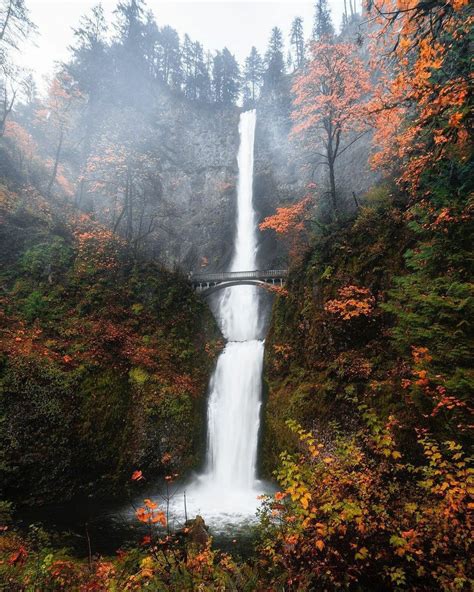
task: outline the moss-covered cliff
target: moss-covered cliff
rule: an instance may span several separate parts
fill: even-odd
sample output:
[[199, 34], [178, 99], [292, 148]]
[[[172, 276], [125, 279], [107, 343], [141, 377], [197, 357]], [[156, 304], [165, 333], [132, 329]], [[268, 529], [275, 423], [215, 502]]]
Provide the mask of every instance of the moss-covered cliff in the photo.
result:
[[0, 186], [0, 238], [1, 298], [0, 381], [2, 462], [1, 467], [5, 498], [17, 501], [38, 503], [69, 498], [76, 494], [111, 493], [118, 490], [134, 469], [146, 470], [150, 476], [168, 470], [181, 473], [197, 465], [202, 450], [204, 398], [220, 335], [207, 306], [195, 296], [185, 279], [150, 262], [130, 257], [123, 243], [86, 216], [65, 210], [60, 218], [39, 194], [27, 188]]

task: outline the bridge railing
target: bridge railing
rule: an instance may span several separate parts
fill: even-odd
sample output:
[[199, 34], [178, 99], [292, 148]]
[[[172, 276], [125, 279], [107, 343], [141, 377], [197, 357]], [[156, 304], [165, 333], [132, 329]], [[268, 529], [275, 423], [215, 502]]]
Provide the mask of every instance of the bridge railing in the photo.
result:
[[249, 279], [278, 278], [286, 277], [288, 274], [288, 270], [254, 270], [252, 271], [226, 272], [218, 273], [190, 273], [188, 277], [190, 281], [194, 283], [199, 282], [213, 282], [230, 280]]

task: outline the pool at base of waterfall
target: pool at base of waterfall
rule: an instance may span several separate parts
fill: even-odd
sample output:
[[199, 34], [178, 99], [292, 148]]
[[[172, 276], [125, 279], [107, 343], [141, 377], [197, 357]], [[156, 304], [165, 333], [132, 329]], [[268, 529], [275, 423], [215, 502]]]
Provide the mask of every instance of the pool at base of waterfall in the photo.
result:
[[[216, 548], [243, 556], [250, 555], [258, 521], [257, 512], [262, 500], [257, 498], [266, 493], [274, 493], [275, 487], [267, 481], [255, 481], [255, 489], [242, 491], [207, 487], [198, 477], [190, 483], [177, 482], [168, 486], [168, 492], [163, 486], [163, 482], [150, 484], [128, 500], [78, 500], [66, 504], [46, 506], [39, 508], [21, 510], [16, 517], [20, 528], [28, 531], [31, 524], [44, 527], [51, 535], [56, 545], [67, 547], [79, 556], [85, 557], [88, 553], [86, 532], [90, 538], [93, 554], [112, 555], [119, 549], [136, 546], [148, 531], [148, 527], [137, 520], [136, 509], [144, 504], [144, 499], [150, 498], [166, 513], [169, 498], [168, 518], [171, 531], [175, 532], [184, 527], [186, 518], [193, 519], [198, 515], [202, 516]], [[184, 497], [186, 491], [186, 511]]]
[[[230, 535], [258, 522], [257, 512], [262, 502], [262, 496], [274, 492], [274, 488], [270, 483], [263, 481], [255, 481], [253, 488], [233, 489], [211, 485], [204, 474], [185, 487], [178, 484], [173, 490], [169, 505], [169, 518], [171, 523], [184, 524], [186, 518], [191, 519], [198, 515], [202, 516], [212, 535]], [[162, 506], [166, 501], [166, 494], [157, 497], [154, 501]]]

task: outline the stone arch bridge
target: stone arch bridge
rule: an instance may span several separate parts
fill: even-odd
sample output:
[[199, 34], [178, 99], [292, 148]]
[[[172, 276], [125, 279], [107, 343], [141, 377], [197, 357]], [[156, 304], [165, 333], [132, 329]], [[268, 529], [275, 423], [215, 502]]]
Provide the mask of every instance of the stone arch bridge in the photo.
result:
[[218, 290], [233, 286], [244, 285], [251, 285], [266, 288], [273, 286], [283, 286], [286, 280], [288, 274], [288, 270], [256, 270], [252, 271], [225, 272], [219, 273], [189, 273], [188, 278], [196, 292], [206, 296], [211, 294]]

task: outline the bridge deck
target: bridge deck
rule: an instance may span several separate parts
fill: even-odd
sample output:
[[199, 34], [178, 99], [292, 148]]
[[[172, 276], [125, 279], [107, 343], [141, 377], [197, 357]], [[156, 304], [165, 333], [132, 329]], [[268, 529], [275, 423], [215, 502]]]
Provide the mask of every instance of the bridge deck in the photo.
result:
[[199, 273], [195, 274], [191, 273], [189, 276], [190, 281], [193, 283], [220, 282], [236, 280], [249, 280], [253, 279], [258, 280], [262, 280], [276, 278], [285, 278], [288, 274], [288, 270], [254, 270], [252, 271], [224, 272], [218, 273]]

